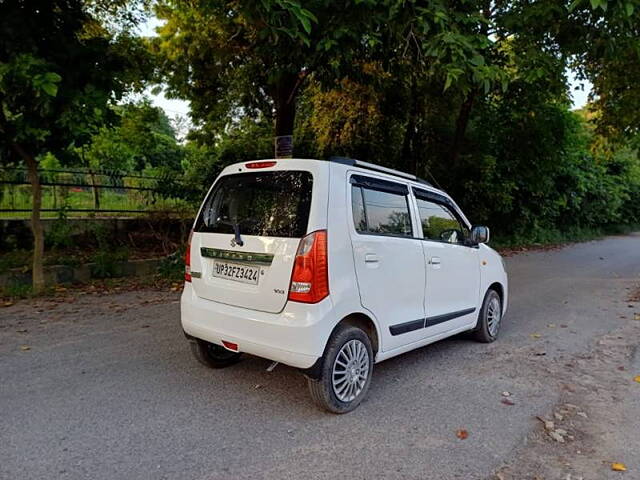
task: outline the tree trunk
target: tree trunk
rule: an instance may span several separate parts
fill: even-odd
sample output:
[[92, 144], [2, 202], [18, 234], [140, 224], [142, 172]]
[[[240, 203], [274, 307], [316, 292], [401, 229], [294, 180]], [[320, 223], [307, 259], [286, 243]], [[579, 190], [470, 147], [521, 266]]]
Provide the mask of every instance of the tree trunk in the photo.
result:
[[408, 113], [407, 124], [405, 131], [401, 155], [403, 164], [407, 172], [418, 176], [418, 154], [416, 146], [417, 132], [417, 121], [419, 113], [419, 107], [418, 96], [415, 78], [411, 85], [411, 106]]
[[466, 131], [469, 121], [475, 98], [477, 94], [477, 90], [472, 90], [467, 96], [461, 106], [456, 123], [455, 133], [450, 155], [451, 166], [456, 166], [462, 147]]
[[[456, 128], [450, 156], [451, 165], [455, 167], [462, 149], [462, 144], [464, 140], [466, 131], [476, 97], [479, 93], [477, 88], [470, 91], [467, 95], [461, 106], [456, 123]], [[484, 35], [488, 35], [488, 28], [492, 13], [490, 0], [484, 0], [482, 13], [487, 20], [488, 21], [481, 26], [481, 30]]]
[[96, 185], [95, 173], [92, 171], [90, 171], [90, 175], [92, 186], [93, 196], [94, 210], [97, 212], [100, 208], [100, 202], [99, 189]]
[[41, 293], [45, 287], [44, 280], [43, 264], [44, 246], [44, 234], [40, 216], [42, 199], [42, 191], [38, 171], [38, 164], [34, 157], [28, 153], [19, 144], [13, 144], [14, 149], [21, 157], [27, 166], [29, 179], [32, 190], [32, 200], [31, 227], [34, 239], [32, 274], [32, 286], [34, 293]]
[[[291, 155], [293, 150], [293, 134], [296, 109], [297, 91], [303, 79], [302, 76], [291, 74], [285, 74], [280, 80], [275, 88], [275, 106], [276, 110], [275, 131], [275, 153], [276, 157], [280, 156], [283, 147], [286, 155], [286, 150], [290, 149]], [[290, 145], [286, 144], [290, 141]]]

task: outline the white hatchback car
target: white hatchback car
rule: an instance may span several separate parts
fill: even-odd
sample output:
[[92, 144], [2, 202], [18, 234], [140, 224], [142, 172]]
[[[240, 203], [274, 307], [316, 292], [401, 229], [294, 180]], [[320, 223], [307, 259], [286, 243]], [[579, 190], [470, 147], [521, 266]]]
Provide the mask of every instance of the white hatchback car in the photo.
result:
[[185, 286], [181, 301], [181, 324], [197, 359], [210, 367], [230, 366], [244, 352], [299, 368], [307, 377], [312, 399], [321, 407], [340, 414], [354, 409], [367, 393], [375, 363], [468, 330], [481, 342], [495, 341], [507, 306], [508, 286], [504, 264], [499, 254], [486, 245], [490, 233], [486, 227], [472, 226], [448, 194], [411, 175], [356, 160], [335, 157], [329, 161], [296, 159], [263, 160], [234, 164], [224, 169], [209, 191], [195, 221], [186, 254]]

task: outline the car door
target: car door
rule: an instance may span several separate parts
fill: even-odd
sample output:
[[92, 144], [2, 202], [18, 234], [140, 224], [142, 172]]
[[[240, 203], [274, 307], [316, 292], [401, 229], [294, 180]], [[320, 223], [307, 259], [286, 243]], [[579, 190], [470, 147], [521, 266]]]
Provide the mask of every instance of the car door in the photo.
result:
[[353, 217], [349, 221], [357, 281], [362, 305], [374, 314], [381, 328], [382, 344], [385, 351], [409, 344], [424, 337], [424, 318], [425, 266], [422, 241], [415, 237], [410, 205], [409, 190], [407, 184], [374, 177], [352, 174], [349, 185]]
[[426, 279], [425, 304], [427, 336], [435, 335], [466, 326], [474, 322], [477, 317], [478, 300], [480, 283], [480, 270], [478, 248], [466, 244], [469, 230], [450, 200], [443, 196], [429, 191], [413, 188], [418, 215], [424, 240], [422, 244], [426, 263]]

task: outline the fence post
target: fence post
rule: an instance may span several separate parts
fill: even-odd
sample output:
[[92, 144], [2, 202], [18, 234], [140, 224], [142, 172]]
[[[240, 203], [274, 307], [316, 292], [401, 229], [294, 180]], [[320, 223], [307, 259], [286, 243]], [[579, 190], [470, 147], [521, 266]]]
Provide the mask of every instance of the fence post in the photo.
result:
[[94, 210], [98, 211], [100, 209], [100, 205], [99, 188], [96, 186], [95, 175], [93, 171], [94, 170], [90, 170], [90, 174], [92, 187], [94, 204]]

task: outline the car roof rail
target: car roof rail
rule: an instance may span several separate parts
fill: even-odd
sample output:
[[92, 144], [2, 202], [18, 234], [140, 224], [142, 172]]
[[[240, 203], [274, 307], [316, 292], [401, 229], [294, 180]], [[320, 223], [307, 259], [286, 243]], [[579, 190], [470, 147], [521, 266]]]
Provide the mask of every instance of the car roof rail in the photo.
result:
[[331, 156], [328, 160], [332, 162], [339, 163], [344, 165], [353, 166], [380, 172], [415, 181], [429, 186], [433, 186], [431, 183], [414, 175], [397, 170], [351, 158], [339, 156]]

